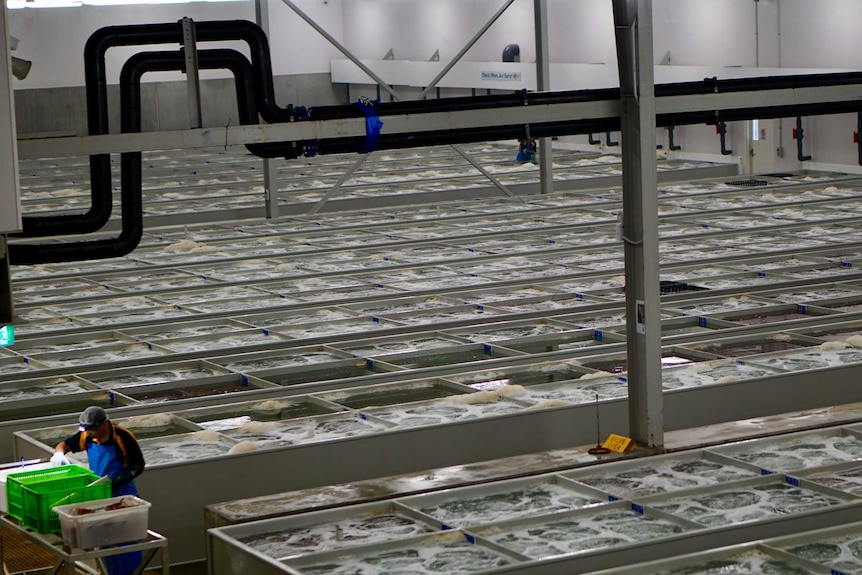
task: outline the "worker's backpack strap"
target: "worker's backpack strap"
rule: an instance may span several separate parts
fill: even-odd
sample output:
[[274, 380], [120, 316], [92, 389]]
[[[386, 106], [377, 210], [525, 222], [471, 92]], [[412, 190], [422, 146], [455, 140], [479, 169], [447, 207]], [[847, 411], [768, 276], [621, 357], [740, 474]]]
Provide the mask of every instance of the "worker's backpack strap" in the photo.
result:
[[117, 446], [121, 454], [124, 467], [128, 467], [128, 453], [125, 445], [122, 438], [122, 434], [118, 432], [121, 430], [112, 423], [113, 429], [113, 436]]

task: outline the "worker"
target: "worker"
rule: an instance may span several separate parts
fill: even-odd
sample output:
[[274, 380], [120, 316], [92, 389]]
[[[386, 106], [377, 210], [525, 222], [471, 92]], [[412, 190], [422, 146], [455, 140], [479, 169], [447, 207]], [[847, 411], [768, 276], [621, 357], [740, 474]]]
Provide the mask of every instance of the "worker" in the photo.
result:
[[517, 162], [523, 164], [529, 162], [533, 164], [537, 164], [536, 156], [537, 148], [536, 141], [530, 137], [525, 139], [519, 140], [519, 150], [516, 159]]
[[[112, 496], [138, 495], [134, 479], [144, 471], [145, 463], [140, 446], [132, 432], [111, 422], [105, 410], [98, 406], [89, 406], [79, 416], [78, 432], [65, 440], [58, 443], [51, 458], [51, 463], [56, 466], [70, 464], [66, 454], [86, 450], [90, 469], [95, 475], [111, 477]], [[109, 575], [128, 575], [135, 572], [142, 561], [142, 551], [107, 556], [104, 559]]]
[[112, 491], [113, 496], [130, 495], [139, 495], [133, 479], [144, 471], [145, 463], [139, 444], [132, 432], [113, 423], [109, 419], [105, 410], [98, 406], [89, 406], [80, 415], [78, 432], [57, 445], [50, 462], [56, 466], [70, 463], [64, 454], [77, 452], [86, 450], [90, 469], [94, 473], [100, 476], [108, 475], [111, 479]]

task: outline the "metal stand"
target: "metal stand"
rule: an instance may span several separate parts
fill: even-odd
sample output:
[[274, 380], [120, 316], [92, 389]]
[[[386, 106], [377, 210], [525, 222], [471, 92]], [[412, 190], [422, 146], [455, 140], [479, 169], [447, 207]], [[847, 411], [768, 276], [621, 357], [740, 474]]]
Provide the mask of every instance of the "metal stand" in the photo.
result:
[[[76, 575], [78, 567], [89, 573], [106, 573], [102, 560], [104, 557], [138, 551], [142, 551], [142, 562], [132, 575], [140, 575], [158, 551], [161, 551], [161, 575], [169, 575], [168, 540], [157, 532], [147, 530], [147, 539], [135, 543], [109, 546], [90, 550], [72, 549], [64, 545], [61, 535], [38, 533], [25, 528], [16, 520], [6, 515], [0, 515], [0, 526], [18, 534], [57, 557], [55, 565], [50, 571], [50, 575], [61, 573], [68, 575]], [[0, 561], [2, 561], [4, 548], [2, 536], [0, 536]], [[94, 570], [90, 565], [78, 564], [86, 561], [94, 562], [98, 567]]]

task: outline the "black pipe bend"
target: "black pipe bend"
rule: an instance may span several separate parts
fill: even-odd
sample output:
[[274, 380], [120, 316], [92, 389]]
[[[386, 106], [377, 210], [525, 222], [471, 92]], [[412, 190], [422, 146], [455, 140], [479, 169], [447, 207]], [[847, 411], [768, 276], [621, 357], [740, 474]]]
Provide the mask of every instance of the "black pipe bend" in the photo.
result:
[[[244, 93], [253, 92], [250, 100], [240, 105], [241, 113], [250, 123], [254, 108], [266, 122], [296, 121], [293, 106], [279, 107], [275, 102], [271, 62], [267, 37], [258, 26], [246, 20], [195, 23], [196, 37], [199, 42], [241, 40], [248, 44], [252, 63], [251, 88], [246, 78], [238, 82]], [[85, 47], [85, 70], [89, 130], [92, 135], [108, 133], [107, 88], [105, 74], [105, 52], [112, 46], [173, 43], [183, 44], [182, 24], [149, 24], [101, 28], [91, 36]], [[399, 114], [459, 111], [597, 101], [619, 101], [619, 89], [530, 93], [527, 100], [523, 91], [507, 95], [375, 104], [375, 112], [382, 117]], [[656, 97], [862, 84], [862, 73], [846, 73], [728, 80], [707, 79], [702, 81], [655, 86]], [[60, 235], [88, 233], [94, 225], [111, 215], [110, 155], [91, 155], [92, 212], [99, 217], [63, 216], [39, 219], [39, 224], [26, 217], [25, 234]], [[515, 138], [524, 132], [522, 125], [464, 129], [412, 134], [380, 134], [376, 149], [382, 149]], [[797, 104], [721, 110], [721, 122], [749, 119], [858, 112], [861, 106], [856, 100], [823, 104]], [[362, 136], [312, 142], [290, 142], [255, 144], [253, 150], [264, 157], [295, 157], [311, 144], [318, 153], [363, 152], [366, 142]], [[574, 134], [588, 134], [620, 130], [619, 117], [577, 121], [530, 124], [531, 133], [538, 137]], [[716, 111], [659, 114], [656, 123], [657, 127], [716, 122]], [[360, 117], [364, 112], [354, 105], [310, 108], [308, 120], [323, 120]], [[123, 219], [130, 211], [126, 201], [141, 181], [134, 182], [135, 167], [134, 154], [122, 154], [122, 175]], [[11, 263], [44, 263], [31, 253], [40, 247], [12, 244], [10, 250]], [[81, 258], [67, 254], [49, 261], [68, 261]], [[130, 242], [136, 230], [126, 231], [124, 223], [125, 240]], [[106, 258], [120, 254], [109, 249]]]
[[[121, 182], [122, 228], [119, 236], [113, 238], [74, 242], [43, 244], [9, 244], [10, 264], [21, 265], [109, 258], [125, 256], [136, 248], [143, 234], [142, 177], [141, 152], [121, 153]], [[139, 132], [141, 128], [140, 80], [145, 72], [182, 70], [185, 65], [184, 53], [176, 52], [142, 52], [131, 57], [123, 67], [120, 77], [121, 129], [123, 133]], [[258, 114], [254, 98], [253, 67], [242, 54], [234, 50], [217, 49], [198, 52], [199, 66], [203, 69], [227, 68], [234, 74], [240, 123], [246, 124], [258, 123]], [[249, 147], [252, 152], [275, 153], [266, 145], [259, 145], [259, 151]]]

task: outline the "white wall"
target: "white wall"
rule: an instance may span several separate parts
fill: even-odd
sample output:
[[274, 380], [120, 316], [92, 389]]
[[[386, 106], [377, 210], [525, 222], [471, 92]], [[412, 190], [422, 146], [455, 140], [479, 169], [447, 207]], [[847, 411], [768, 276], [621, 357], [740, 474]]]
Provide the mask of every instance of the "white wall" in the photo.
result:
[[[862, 18], [862, 1], [851, 0], [653, 0], [655, 56], [657, 62], [670, 52], [671, 64], [679, 65], [862, 69], [862, 37], [857, 30]], [[504, 0], [294, 0], [296, 4], [359, 58], [381, 59], [391, 48], [397, 60], [428, 60], [437, 49], [443, 62], [451, 60], [503, 4]], [[87, 37], [97, 28], [110, 24], [174, 22], [186, 15], [196, 20], [239, 19], [255, 20], [253, 1], [234, 2], [9, 11], [10, 32], [22, 40], [15, 55], [35, 62], [29, 78], [15, 83], [17, 89], [83, 85], [83, 48]], [[548, 0], [550, 57], [553, 63], [615, 63], [615, 57], [612, 5], [609, 0]], [[344, 57], [279, 0], [269, 0], [272, 56], [275, 75], [328, 73], [330, 60]], [[517, 0], [465, 56], [465, 60], [499, 62], [505, 45], [519, 43], [522, 63], [534, 61], [533, 0]], [[843, 163], [856, 166], [857, 153], [851, 137], [856, 127], [855, 115], [804, 119], [806, 152], [820, 164]], [[719, 154], [719, 140], [712, 126], [694, 126], [677, 128], [676, 139], [688, 153]], [[791, 137], [794, 118], [781, 121], [783, 158], [776, 157], [776, 171], [806, 167], [796, 160], [795, 143]], [[737, 122], [728, 126], [728, 147], [745, 158], [747, 154], [747, 128]], [[120, 64], [135, 48], [109, 50], [108, 82], [115, 82]], [[147, 74], [145, 82], [166, 79], [162, 74]], [[206, 71], [201, 77], [226, 76]], [[664, 142], [664, 131], [657, 132], [658, 142]]]
[[[396, 59], [411, 60], [428, 60], [438, 48], [441, 60], [445, 62], [453, 58], [504, 4], [504, 0], [471, 0], [465, 1], [443, 0], [351, 0], [343, 4], [345, 25], [344, 30], [345, 43], [358, 57], [366, 59], [382, 59], [391, 48]], [[549, 19], [550, 55], [553, 62], [582, 63], [614, 62], [615, 56], [611, 2], [605, 0], [549, 0]], [[533, 22], [533, 0], [516, 0], [464, 57], [464, 60], [500, 62], [505, 45], [519, 43], [522, 62], [535, 61], [535, 42]]]
[[[763, 6], [769, 9], [769, 18], [780, 22], [780, 44], [772, 37], [769, 42], [780, 46], [780, 50], [776, 56], [783, 67], [810, 66], [830, 66], [862, 71], [862, 39], [858, 31], [862, 18], [862, 3], [851, 0], [818, 0], [814, 2], [802, 0], [770, 0]], [[853, 132], [856, 128], [856, 114], [845, 115], [812, 117], [803, 119], [805, 153], [813, 156], [812, 164], [796, 161], [796, 144], [792, 137], [792, 129], [795, 125], [795, 119], [782, 120], [783, 136], [782, 144], [787, 152], [781, 164], [786, 170], [820, 164], [845, 164], [859, 169], [857, 148], [852, 141]]]
[[[195, 21], [244, 19], [255, 21], [254, 1], [177, 4], [30, 9], [9, 10], [10, 34], [21, 39], [14, 56], [33, 61], [31, 72], [25, 80], [15, 82], [15, 89], [23, 89], [77, 86], [84, 85], [84, 48], [87, 38], [95, 31], [103, 26], [151, 23], [173, 23], [187, 16]], [[330, 59], [340, 56], [336, 49], [280, 1], [270, 0], [270, 41], [275, 75], [292, 74], [327, 73]], [[295, 4], [335, 37], [342, 36], [341, 0], [296, 0]], [[106, 55], [108, 84], [118, 83], [119, 70], [130, 55], [143, 50], [179, 49], [178, 45], [166, 46], [111, 48]], [[144, 82], [185, 78], [179, 74], [145, 74]], [[201, 78], [228, 77], [224, 72], [202, 71]], [[223, 45], [248, 53], [243, 43], [227, 43]]]

